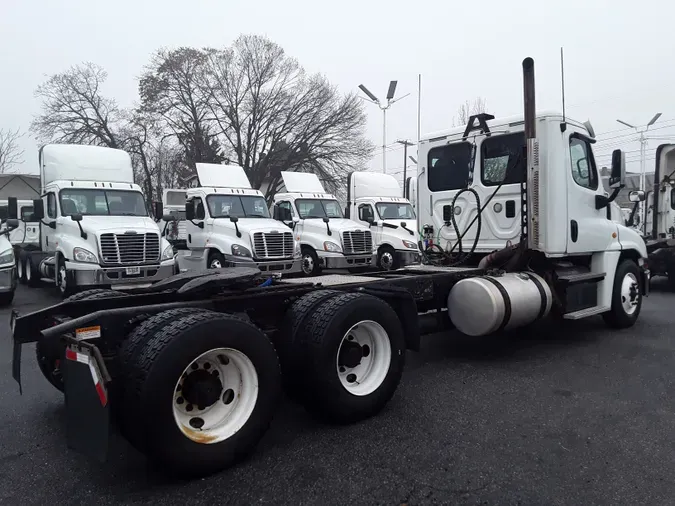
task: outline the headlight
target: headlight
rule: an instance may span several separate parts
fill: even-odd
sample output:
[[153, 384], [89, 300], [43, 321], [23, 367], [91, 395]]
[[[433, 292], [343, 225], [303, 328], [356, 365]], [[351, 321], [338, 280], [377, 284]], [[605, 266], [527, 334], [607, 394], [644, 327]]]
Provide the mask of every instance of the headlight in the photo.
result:
[[337, 244], [329, 241], [325, 241], [327, 242], [324, 242], [324, 250], [328, 252], [342, 252], [341, 247]]
[[73, 257], [75, 261], [83, 263], [98, 263], [97, 257], [91, 252], [83, 248], [76, 247], [73, 251]]
[[1, 253], [0, 254], [0, 263], [1, 265], [13, 263], [15, 262], [15, 259], [13, 249], [8, 249]]
[[231, 251], [234, 256], [247, 257], [251, 257], [251, 252], [246, 248], [242, 246], [237, 244], [233, 244], [231, 247]]
[[413, 249], [418, 249], [418, 244], [414, 242], [405, 240], [402, 240], [403, 244], [406, 248]]
[[173, 259], [174, 255], [173, 247], [172, 245], [168, 245], [164, 250], [161, 257], [161, 261], [169, 260]]

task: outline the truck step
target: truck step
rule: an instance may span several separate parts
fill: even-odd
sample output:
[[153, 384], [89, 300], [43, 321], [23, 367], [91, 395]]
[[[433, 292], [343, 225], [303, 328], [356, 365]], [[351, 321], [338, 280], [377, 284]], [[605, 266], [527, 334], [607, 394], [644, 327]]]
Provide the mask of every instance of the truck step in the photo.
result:
[[603, 273], [583, 272], [585, 273], [572, 273], [559, 275], [557, 282], [566, 285], [580, 284], [579, 283], [597, 282], [602, 281], [605, 277], [607, 273], [601, 272]]
[[583, 309], [562, 315], [564, 319], [574, 320], [578, 320], [587, 317], [603, 313], [608, 311], [612, 308], [608, 307], [594, 306], [596, 307], [592, 307]]

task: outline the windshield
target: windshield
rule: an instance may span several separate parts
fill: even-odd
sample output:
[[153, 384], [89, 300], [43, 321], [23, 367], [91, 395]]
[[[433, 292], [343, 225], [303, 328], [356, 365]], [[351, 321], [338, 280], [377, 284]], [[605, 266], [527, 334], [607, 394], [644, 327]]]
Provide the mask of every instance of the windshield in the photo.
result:
[[397, 203], [391, 202], [389, 203], [377, 203], [376, 206], [377, 211], [381, 219], [385, 220], [389, 219], [396, 220], [413, 220], [416, 218], [412, 207], [409, 203]]
[[69, 216], [74, 214], [91, 215], [136, 216], [148, 216], [143, 195], [138, 191], [82, 189], [73, 188], [60, 191], [61, 212], [63, 216]]
[[327, 199], [296, 199], [296, 205], [300, 219], [323, 218], [343, 218], [342, 210], [337, 200]]
[[207, 202], [210, 214], [212, 218], [226, 218], [230, 217], [247, 218], [269, 218], [269, 212], [264, 197], [258, 196], [221, 195], [211, 195], [207, 197]]

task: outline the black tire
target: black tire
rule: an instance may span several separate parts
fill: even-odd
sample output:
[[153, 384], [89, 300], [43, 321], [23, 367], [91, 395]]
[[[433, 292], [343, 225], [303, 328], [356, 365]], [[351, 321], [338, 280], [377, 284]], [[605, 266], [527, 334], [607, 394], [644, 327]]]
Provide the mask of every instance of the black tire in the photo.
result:
[[303, 377], [302, 372], [306, 358], [300, 355], [305, 351], [305, 347], [298, 346], [298, 337], [299, 331], [317, 306], [326, 300], [342, 293], [336, 290], [316, 290], [305, 295], [294, 301], [286, 313], [279, 333], [275, 343], [276, 348], [279, 355], [284, 385], [290, 397], [299, 400], [303, 391], [302, 384]]
[[394, 270], [399, 268], [399, 262], [396, 254], [394, 248], [389, 245], [384, 245], [379, 248], [377, 258], [377, 267], [381, 270], [387, 271]]
[[[397, 315], [390, 305], [378, 298], [364, 293], [345, 293], [323, 301], [318, 305], [303, 325], [298, 336], [298, 344], [305, 348], [305, 405], [307, 409], [333, 422], [342, 423], [350, 423], [371, 417], [381, 411], [393, 396], [401, 379], [405, 362], [405, 341], [401, 324]], [[338, 375], [336, 363], [340, 346], [345, 335], [355, 324], [368, 320], [375, 321], [387, 332], [391, 349], [391, 360], [385, 378], [376, 390], [366, 395], [356, 396], [343, 387]]]
[[304, 276], [317, 276], [321, 274], [321, 268], [319, 264], [319, 260], [315, 250], [308, 246], [302, 246], [301, 251], [302, 258], [301, 263], [301, 271]]
[[11, 305], [12, 302], [14, 297], [15, 291], [10, 291], [12, 292], [8, 292], [0, 293], [0, 307], [5, 307]]
[[[632, 327], [637, 320], [641, 310], [642, 300], [642, 282], [638, 266], [634, 261], [626, 259], [621, 262], [617, 268], [615, 275], [612, 296], [612, 305], [610, 311], [602, 315], [605, 322], [609, 327], [618, 329]], [[627, 276], [631, 276], [635, 279], [637, 294], [637, 304], [634, 311], [629, 314], [624, 308], [624, 299], [626, 295], [622, 293], [622, 287], [624, 280]]]
[[39, 259], [35, 258], [35, 256], [27, 253], [26, 257], [25, 271], [26, 281], [29, 286], [34, 287], [38, 287], [41, 283], [41, 274], [39, 271]]
[[[205, 476], [223, 469], [239, 461], [253, 450], [269, 426], [281, 396], [280, 371], [277, 356], [272, 344], [262, 331], [252, 324], [233, 315], [205, 311], [176, 318], [153, 334], [143, 346], [136, 350], [129, 364], [129, 371], [124, 380], [124, 412], [133, 417], [133, 424], [127, 427], [135, 432], [133, 440], [142, 442], [142, 451], [172, 474], [184, 478]], [[189, 439], [179, 428], [173, 416], [174, 389], [183, 372], [193, 360], [208, 351], [217, 348], [231, 348], [244, 354], [254, 365], [258, 379], [258, 395], [252, 412], [242, 427], [233, 435], [223, 441], [205, 444]]]
[[669, 267], [668, 274], [667, 272], [668, 279], [668, 283], [670, 290], [675, 291], [675, 265], [671, 266], [673, 267]]
[[16, 259], [17, 277], [17, 281], [21, 284], [26, 284], [26, 277], [25, 273], [26, 265], [26, 258], [25, 254], [23, 250], [17, 249], [19, 250], [15, 250]]
[[59, 255], [59, 259], [55, 274], [56, 278], [56, 285], [60, 292], [62, 297], [66, 300], [73, 295], [75, 295], [79, 290], [78, 286], [73, 286], [68, 282], [68, 278], [66, 274], [65, 263], [63, 259]]
[[[40, 370], [49, 383], [63, 393], [64, 387], [62, 375], [60, 369], [60, 363], [64, 359], [66, 346], [58, 336], [55, 338], [38, 340], [35, 347], [37, 364]], [[87, 299], [91, 300], [122, 296], [122, 293], [104, 289], [92, 289], [75, 294], [63, 301], [68, 302]]]
[[224, 256], [219, 251], [215, 250], [211, 250], [208, 256], [208, 260], [207, 267], [209, 269], [215, 269], [222, 268], [226, 267], [226, 262]]

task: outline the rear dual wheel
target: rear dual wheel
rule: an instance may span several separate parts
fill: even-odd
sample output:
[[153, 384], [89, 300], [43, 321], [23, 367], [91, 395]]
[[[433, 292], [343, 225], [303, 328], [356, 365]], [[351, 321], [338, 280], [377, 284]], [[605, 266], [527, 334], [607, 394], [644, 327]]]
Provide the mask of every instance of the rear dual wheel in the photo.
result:
[[262, 331], [251, 323], [233, 315], [216, 313], [204, 310], [180, 315], [171, 310], [148, 319], [144, 324], [150, 328], [152, 318], [164, 317], [164, 324], [157, 323], [147, 336], [147, 340], [135, 349], [125, 366], [121, 419], [123, 432], [131, 443], [173, 474], [187, 478], [207, 475], [230, 466], [250, 453], [268, 428], [281, 395], [279, 363], [273, 345]]
[[292, 375], [292, 395], [300, 400], [312, 412], [330, 421], [341, 423], [350, 423], [370, 417], [380, 412], [393, 396], [400, 381], [405, 363], [405, 342], [401, 324], [394, 310], [384, 301], [370, 295], [358, 293], [333, 293], [329, 291], [312, 292], [295, 302], [289, 311], [295, 314], [296, 330], [288, 332], [281, 338], [287, 350], [282, 353], [282, 366], [284, 373]]

